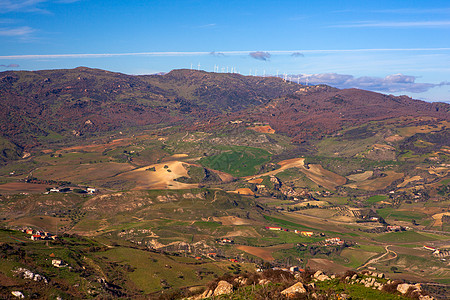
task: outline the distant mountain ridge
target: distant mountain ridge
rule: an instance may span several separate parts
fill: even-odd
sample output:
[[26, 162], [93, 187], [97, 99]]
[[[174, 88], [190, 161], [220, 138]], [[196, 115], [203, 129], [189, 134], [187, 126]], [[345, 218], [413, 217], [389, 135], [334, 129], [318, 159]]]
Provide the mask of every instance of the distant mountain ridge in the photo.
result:
[[430, 116], [442, 119], [449, 119], [450, 104], [441, 103], [429, 103], [408, 98], [391, 96], [355, 89], [341, 90], [323, 85], [308, 87], [284, 81], [280, 78], [247, 76], [229, 73], [211, 73], [193, 70], [174, 70], [164, 75], [142, 75], [136, 76], [83, 67], [73, 69], [33, 71], [8, 71], [0, 73], [0, 126], [2, 138], [26, 149], [35, 147], [47, 140], [57, 140], [61, 137], [160, 124], [164, 125], [201, 123], [212, 120], [216, 123], [239, 117], [268, 123], [278, 131], [286, 134], [298, 141], [331, 133], [343, 126], [375, 120], [404, 116]]

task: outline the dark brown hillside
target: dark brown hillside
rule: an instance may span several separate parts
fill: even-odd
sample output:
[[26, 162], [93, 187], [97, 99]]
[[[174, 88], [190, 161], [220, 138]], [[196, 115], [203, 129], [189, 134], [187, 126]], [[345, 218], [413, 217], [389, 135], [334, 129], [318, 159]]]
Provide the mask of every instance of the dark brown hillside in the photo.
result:
[[0, 126], [3, 137], [21, 146], [28, 148], [38, 145], [42, 137], [52, 137], [56, 133], [64, 136], [81, 135], [91, 132], [101, 132], [124, 128], [157, 124], [171, 124], [193, 120], [204, 120], [227, 111], [233, 112], [264, 103], [273, 98], [296, 91], [299, 86], [292, 84], [288, 84], [277, 78], [246, 77], [236, 74], [221, 74], [187, 70], [175, 70], [163, 76], [156, 75], [148, 76], [134, 76], [81, 67], [69, 70], [50, 70], [30, 72], [21, 71], [17, 72], [10, 71], [0, 73]]
[[430, 116], [442, 119], [449, 119], [449, 105], [441, 103], [428, 103], [404, 97], [396, 97], [355, 89], [341, 90], [323, 85], [307, 87], [293, 83], [285, 82], [281, 78], [246, 76], [228, 73], [213, 73], [191, 70], [176, 70], [164, 75], [135, 76], [81, 67], [67, 70], [21, 71], [9, 71], [0, 73], [0, 124], [1, 136], [21, 148], [29, 149], [44, 143], [62, 141], [66, 137], [87, 135], [133, 127], [181, 124], [196, 124], [200, 126], [210, 121], [215, 125], [236, 118], [268, 123], [278, 132], [287, 134], [297, 141], [332, 133], [345, 126], [351, 126], [370, 121], [403, 116]]
[[251, 111], [252, 116], [268, 123], [276, 130], [293, 137], [297, 142], [312, 137], [317, 138], [334, 132], [344, 127], [357, 125], [372, 121], [407, 116], [429, 116], [446, 120], [450, 120], [450, 105], [442, 103], [429, 103], [412, 99], [406, 96], [398, 97], [356, 89], [349, 89], [341, 90], [325, 86], [315, 86], [305, 88], [293, 94], [272, 100], [265, 106], [261, 106]]

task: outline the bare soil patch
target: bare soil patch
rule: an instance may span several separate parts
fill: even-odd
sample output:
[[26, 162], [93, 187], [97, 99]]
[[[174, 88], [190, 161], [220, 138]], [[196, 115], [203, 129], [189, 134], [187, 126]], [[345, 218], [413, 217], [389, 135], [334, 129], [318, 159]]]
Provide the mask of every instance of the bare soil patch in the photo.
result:
[[9, 225], [14, 226], [29, 226], [37, 229], [46, 231], [56, 233], [56, 227], [60, 228], [66, 225], [70, 224], [70, 220], [47, 216], [34, 216], [32, 217], [26, 217], [9, 221]]
[[188, 173], [184, 165], [188, 165], [187, 163], [179, 161], [170, 161], [162, 163], [155, 164], [144, 167], [118, 175], [116, 178], [122, 180], [129, 180], [136, 183], [135, 190], [150, 189], [189, 189], [198, 187], [198, 184], [188, 184], [175, 181], [175, 179], [185, 176], [188, 177]]
[[402, 188], [400, 187], [404, 187], [408, 184], [412, 182], [418, 181], [424, 179], [420, 176], [416, 175], [417, 176], [411, 176], [413, 177], [408, 176], [405, 178], [403, 182], [397, 185], [397, 187]]
[[347, 182], [346, 178], [325, 169], [321, 165], [317, 164], [311, 164], [308, 169], [304, 168], [304, 167], [299, 169], [310, 179], [317, 184], [331, 190], [335, 190], [337, 186], [343, 185]]
[[309, 259], [307, 264], [306, 267], [308, 267], [313, 270], [320, 270], [326, 273], [337, 274], [342, 274], [346, 272], [347, 270], [351, 270], [352, 269], [335, 263], [330, 260], [326, 259], [322, 259], [314, 258], [313, 259]]
[[269, 125], [265, 126], [260, 126], [250, 127], [247, 129], [253, 130], [257, 132], [264, 133], [274, 134], [275, 132], [275, 130]]
[[405, 138], [401, 136], [396, 134], [397, 135], [388, 136], [390, 137], [385, 138], [385, 141], [390, 142], [396, 142], [400, 141], [404, 139]]
[[113, 177], [120, 173], [129, 171], [133, 169], [132, 165], [125, 163], [106, 162], [106, 163], [87, 164], [66, 166], [68, 165], [63, 165], [47, 166], [37, 169], [34, 173], [35, 177], [63, 181], [68, 181], [76, 183], [84, 183], [88, 184], [87, 179], [91, 182], [105, 182], [109, 178]]
[[347, 176], [348, 179], [354, 181], [360, 182], [368, 179], [373, 175], [373, 171], [366, 171], [366, 172], [355, 174], [354, 174]]
[[260, 184], [264, 181], [263, 180], [262, 178], [255, 178], [257, 179], [249, 180], [248, 183], [258, 184]]
[[114, 148], [114, 147], [125, 146], [129, 145], [133, 140], [134, 139], [128, 138], [125, 138], [121, 139], [116, 139], [111, 141], [111, 142], [100, 144], [96, 144], [77, 146], [70, 147], [61, 149], [56, 151], [57, 155], [63, 152], [64, 151], [76, 151], [81, 150], [89, 152], [103, 152], [104, 150]]
[[272, 255], [273, 252], [284, 249], [288, 249], [292, 248], [293, 244], [281, 244], [283, 245], [278, 245], [270, 247], [257, 247], [247, 246], [241, 245], [237, 246], [237, 249], [244, 251], [250, 254], [261, 258], [268, 261], [273, 261], [274, 259]]
[[433, 226], [442, 226], [442, 217], [445, 215], [450, 216], [450, 213], [448, 212], [446, 212], [444, 213], [435, 214], [431, 217], [435, 220]]
[[214, 221], [222, 223], [222, 225], [246, 225], [251, 224], [249, 221], [238, 217], [232, 216], [224, 216], [222, 217], [214, 217], [213, 219]]
[[30, 193], [45, 192], [47, 188], [52, 186], [48, 185], [42, 184], [37, 184], [21, 182], [8, 182], [10, 183], [1, 184], [0, 187], [0, 192], [5, 193], [16, 193], [23, 192]]
[[207, 169], [218, 175], [221, 180], [226, 183], [234, 180], [234, 177], [231, 175], [227, 173], [221, 171], [209, 169]]
[[300, 167], [304, 166], [304, 158], [295, 158], [293, 159], [285, 160], [278, 163], [281, 167], [278, 169], [261, 174], [252, 176], [244, 177], [244, 179], [248, 179], [252, 180], [265, 176], [275, 175], [287, 169], [295, 167]]
[[354, 183], [351, 183], [344, 186], [346, 186], [351, 188], [360, 189], [368, 191], [374, 191], [383, 189], [387, 187], [391, 184], [396, 180], [400, 179], [405, 175], [402, 173], [397, 173], [394, 171], [385, 171], [386, 176]]
[[242, 195], [255, 195], [255, 193], [251, 190], [248, 188], [240, 188], [233, 191], [231, 192], [236, 193]]

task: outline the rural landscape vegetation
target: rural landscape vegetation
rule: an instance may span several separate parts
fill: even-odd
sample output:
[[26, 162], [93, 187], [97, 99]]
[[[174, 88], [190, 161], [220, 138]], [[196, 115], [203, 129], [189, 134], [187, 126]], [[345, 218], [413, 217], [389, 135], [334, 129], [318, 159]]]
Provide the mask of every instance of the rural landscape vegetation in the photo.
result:
[[[160, 75], [135, 76], [83, 67], [72, 69], [33, 71], [7, 71], [0, 74], [0, 298], [16, 297], [58, 299], [87, 298], [226, 299], [449, 299], [450, 291], [450, 105], [354, 89], [339, 89], [325, 85], [303, 85], [277, 77], [248, 76], [183, 69]], [[296, 283], [298, 290], [284, 292]]]

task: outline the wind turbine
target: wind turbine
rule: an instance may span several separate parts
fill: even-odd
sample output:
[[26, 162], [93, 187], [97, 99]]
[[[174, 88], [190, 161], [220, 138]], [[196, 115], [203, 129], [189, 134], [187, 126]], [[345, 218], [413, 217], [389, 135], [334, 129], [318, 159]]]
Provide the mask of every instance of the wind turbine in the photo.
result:
[[197, 66], [198, 70], [199, 72], [200, 67], [200, 63], [199, 62]]

